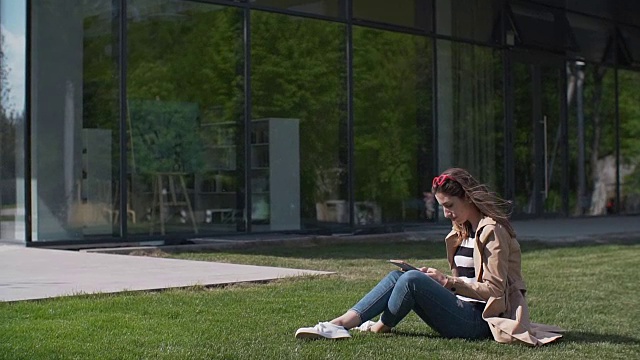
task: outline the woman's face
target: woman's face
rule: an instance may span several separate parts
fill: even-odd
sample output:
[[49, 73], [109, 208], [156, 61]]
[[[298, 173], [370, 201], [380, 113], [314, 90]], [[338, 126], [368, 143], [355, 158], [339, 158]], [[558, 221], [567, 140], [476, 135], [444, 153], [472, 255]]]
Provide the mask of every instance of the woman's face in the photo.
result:
[[436, 192], [435, 197], [438, 202], [443, 208], [444, 216], [457, 224], [461, 225], [470, 220], [470, 218], [476, 210], [475, 206], [467, 199], [454, 196], [450, 196], [441, 192]]

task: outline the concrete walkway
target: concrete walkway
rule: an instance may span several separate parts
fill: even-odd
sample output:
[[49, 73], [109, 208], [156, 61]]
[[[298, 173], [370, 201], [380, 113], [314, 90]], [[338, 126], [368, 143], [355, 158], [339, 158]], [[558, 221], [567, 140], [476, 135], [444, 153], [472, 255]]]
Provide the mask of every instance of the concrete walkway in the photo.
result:
[[[158, 251], [156, 247], [96, 249], [89, 251], [72, 251], [28, 248], [18, 245], [0, 245], [0, 301], [12, 301], [38, 299], [79, 294], [162, 289], [197, 285], [208, 286], [244, 282], [266, 281], [291, 276], [331, 274], [326, 272], [220, 263], [125, 255], [132, 252]], [[640, 244], [640, 216], [617, 216], [573, 219], [549, 219], [513, 221], [519, 241], [570, 242], [592, 243], [622, 241]], [[246, 248], [260, 245], [283, 246], [288, 244], [364, 242], [377, 241], [384, 242], [404, 240], [425, 241], [442, 241], [449, 229], [446, 225], [437, 225], [402, 233], [369, 235], [339, 236], [276, 237], [271, 235], [267, 238], [257, 239], [245, 236], [234, 239], [201, 239], [194, 244], [175, 247], [161, 247], [160, 250], [173, 251], [183, 251], [232, 248]]]
[[161, 258], [42, 249], [28, 248], [12, 245], [2, 245], [0, 249], [0, 301], [11, 301], [41, 299], [62, 296], [95, 293], [109, 293], [125, 291], [152, 290], [200, 285], [206, 286], [245, 282], [263, 281], [292, 276], [331, 274], [325, 272], [280, 268]]
[[610, 216], [606, 217], [546, 219], [514, 221], [513, 225], [518, 235], [519, 241], [534, 240], [551, 242], [566, 241], [581, 241], [592, 240], [598, 242], [607, 242], [614, 239], [631, 241], [636, 239], [640, 244], [640, 216], [636, 215], [632, 216]]

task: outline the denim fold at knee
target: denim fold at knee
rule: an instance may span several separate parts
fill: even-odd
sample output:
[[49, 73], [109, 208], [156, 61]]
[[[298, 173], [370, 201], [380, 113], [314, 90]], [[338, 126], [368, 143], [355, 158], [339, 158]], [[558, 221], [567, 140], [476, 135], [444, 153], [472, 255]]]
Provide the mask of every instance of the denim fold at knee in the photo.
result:
[[404, 273], [396, 270], [391, 272], [384, 278], [357, 303], [350, 310], [355, 312], [359, 315], [361, 322], [364, 322], [371, 319], [380, 314], [387, 309], [389, 298], [397, 281]]

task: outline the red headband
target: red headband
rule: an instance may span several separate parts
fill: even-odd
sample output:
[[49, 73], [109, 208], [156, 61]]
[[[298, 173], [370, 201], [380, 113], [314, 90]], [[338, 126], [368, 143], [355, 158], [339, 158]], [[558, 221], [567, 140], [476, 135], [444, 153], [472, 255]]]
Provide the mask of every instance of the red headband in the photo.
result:
[[433, 178], [432, 187], [435, 188], [443, 185], [446, 180], [450, 180], [454, 181], [456, 180], [452, 177], [446, 174], [443, 174]]

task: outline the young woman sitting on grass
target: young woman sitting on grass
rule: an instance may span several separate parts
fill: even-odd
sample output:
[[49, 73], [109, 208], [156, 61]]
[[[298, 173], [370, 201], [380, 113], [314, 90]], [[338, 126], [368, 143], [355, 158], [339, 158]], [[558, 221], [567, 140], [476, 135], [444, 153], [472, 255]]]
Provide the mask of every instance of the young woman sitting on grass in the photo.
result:
[[[444, 208], [444, 216], [452, 221], [453, 230], [445, 237], [448, 261], [453, 275], [446, 275], [434, 268], [426, 267], [408, 271], [392, 271], [353, 307], [342, 315], [328, 322], [321, 322], [315, 326], [298, 329], [294, 336], [299, 339], [339, 339], [351, 337], [347, 329], [380, 333], [389, 332], [412, 310], [427, 324], [441, 335], [448, 338], [481, 339], [493, 337], [496, 341], [503, 343], [518, 342], [534, 346], [542, 345], [560, 338], [560, 328], [531, 323], [525, 297], [526, 288], [521, 273], [521, 253], [514, 231], [508, 219], [508, 209], [510, 204], [475, 179], [465, 169], [451, 168], [432, 180], [432, 191], [437, 201]], [[381, 313], [378, 322], [369, 321]]]

